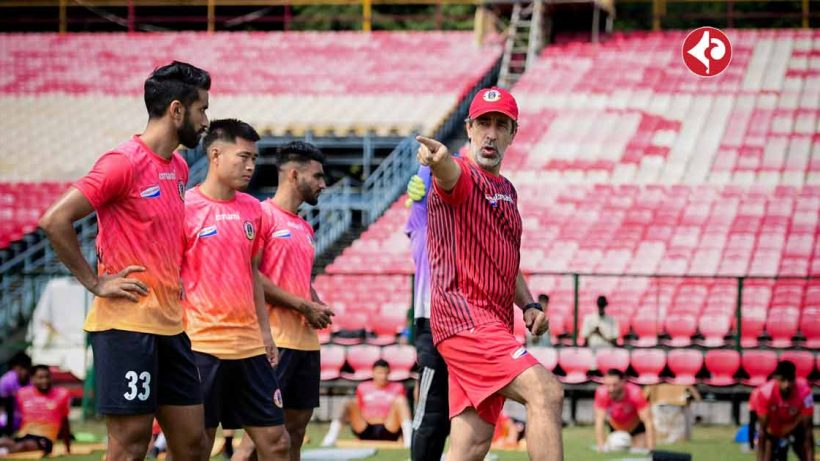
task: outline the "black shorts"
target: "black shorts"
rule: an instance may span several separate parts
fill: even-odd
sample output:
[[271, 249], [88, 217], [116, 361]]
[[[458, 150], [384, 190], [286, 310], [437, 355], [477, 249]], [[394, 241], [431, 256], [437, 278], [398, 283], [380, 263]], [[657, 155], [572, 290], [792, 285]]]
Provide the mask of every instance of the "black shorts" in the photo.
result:
[[94, 356], [94, 364], [96, 375], [96, 396], [98, 412], [104, 415], [131, 415], [155, 413], [160, 405], [197, 405], [202, 403], [202, 394], [200, 382], [189, 339], [185, 333], [169, 336], [118, 330], [107, 330], [89, 333]]
[[285, 409], [304, 410], [319, 407], [320, 377], [320, 352], [280, 348], [279, 353], [279, 362], [276, 368], [276, 375], [282, 391]]
[[204, 397], [205, 427], [214, 429], [221, 424], [224, 429], [238, 429], [244, 427], [268, 427], [281, 425], [284, 421], [282, 397], [274, 370], [264, 355], [235, 360], [224, 360], [205, 353], [193, 352], [201, 378]]
[[401, 432], [391, 432], [382, 424], [376, 424], [374, 425], [368, 424], [362, 432], [359, 433], [353, 432], [360, 440], [374, 440], [393, 441], [397, 441], [401, 435]]
[[14, 439], [15, 443], [19, 443], [31, 441], [37, 445], [38, 449], [43, 451], [45, 455], [50, 454], [53, 450], [53, 441], [45, 437], [41, 436], [27, 434], [20, 437], [17, 437]]
[[[633, 436], [641, 434], [646, 432], [646, 428], [643, 422], [644, 421], [640, 421], [638, 425], [631, 431], [629, 432], [630, 436]], [[612, 425], [607, 422], [607, 423], [609, 427], [610, 431], [616, 431]]]

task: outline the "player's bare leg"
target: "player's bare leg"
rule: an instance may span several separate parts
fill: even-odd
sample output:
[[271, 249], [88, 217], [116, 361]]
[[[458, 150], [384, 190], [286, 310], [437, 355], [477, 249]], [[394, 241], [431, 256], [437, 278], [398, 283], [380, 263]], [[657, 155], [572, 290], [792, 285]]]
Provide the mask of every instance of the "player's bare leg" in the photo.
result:
[[385, 428], [389, 431], [395, 433], [402, 429], [402, 423], [411, 419], [411, 416], [408, 403], [405, 397], [399, 395], [393, 402], [384, 423]]
[[640, 433], [632, 436], [632, 448], [638, 448], [642, 449], [647, 448], [647, 444], [646, 433]]
[[482, 461], [490, 449], [495, 425], [490, 424], [483, 420], [473, 408], [468, 409], [451, 419], [450, 445], [446, 457], [447, 461]]
[[141, 461], [145, 459], [151, 436], [151, 432], [154, 415], [149, 414], [145, 415], [106, 415], [106, 422], [108, 437], [108, 444], [106, 455], [106, 461]]
[[345, 423], [349, 424], [352, 430], [357, 433], [363, 432], [366, 428], [368, 424], [362, 414], [360, 409], [355, 400], [351, 399], [346, 401], [342, 409], [340, 420], [343, 424]]
[[168, 443], [168, 452], [175, 461], [196, 461], [209, 458], [211, 450], [205, 451], [206, 439], [204, 424], [204, 414], [203, 405], [163, 405], [159, 407], [156, 415]]
[[278, 426], [256, 427], [244, 427], [248, 438], [253, 441], [258, 459], [262, 461], [287, 461], [290, 456], [290, 442], [288, 433], [283, 425]]
[[527, 369], [516, 377], [512, 382], [500, 391], [502, 395], [525, 405], [527, 410], [527, 440], [538, 440], [540, 443], [527, 443], [528, 453], [531, 460], [540, 461], [563, 461], [563, 451], [561, 431], [561, 419], [563, 407], [563, 390], [561, 385], [551, 372], [546, 370], [543, 366], [536, 365]]
[[306, 432], [306, 428], [313, 414], [313, 409], [300, 410], [290, 409], [285, 409], [285, 426], [290, 437], [290, 457], [291, 461], [300, 461], [301, 457], [300, 453]]

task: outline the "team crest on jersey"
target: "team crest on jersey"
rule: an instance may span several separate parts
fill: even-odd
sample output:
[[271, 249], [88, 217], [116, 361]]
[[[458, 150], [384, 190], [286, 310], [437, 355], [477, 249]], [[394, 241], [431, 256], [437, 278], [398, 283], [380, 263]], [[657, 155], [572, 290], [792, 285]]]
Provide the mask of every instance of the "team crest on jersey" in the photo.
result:
[[140, 192], [140, 196], [143, 198], [155, 198], [160, 197], [161, 193], [161, 189], [159, 185], [155, 185], [145, 189]]
[[527, 354], [528, 352], [526, 348], [522, 347], [513, 352], [512, 355], [512, 359], [517, 359]]
[[273, 395], [273, 400], [276, 406], [280, 408], [283, 408], [283, 401], [282, 397], [281, 390], [277, 388]]
[[204, 238], [211, 237], [217, 235], [218, 231], [216, 224], [211, 226], [208, 226], [202, 229], [198, 234], [200, 238]]
[[514, 201], [512, 199], [509, 195], [497, 193], [494, 196], [489, 194], [485, 194], [485, 198], [490, 204], [495, 209], [498, 205], [498, 201], [505, 201], [511, 203]]
[[180, 197], [183, 202], [185, 201], [185, 186], [183, 182], [182, 181], [178, 181], [178, 192]]
[[255, 237], [255, 230], [253, 225], [251, 221], [245, 221], [243, 225], [244, 230], [245, 234], [248, 240], [253, 240]]
[[292, 236], [291, 232], [287, 229], [283, 229], [275, 231], [271, 235], [275, 238], [279, 238], [284, 239], [289, 238]]

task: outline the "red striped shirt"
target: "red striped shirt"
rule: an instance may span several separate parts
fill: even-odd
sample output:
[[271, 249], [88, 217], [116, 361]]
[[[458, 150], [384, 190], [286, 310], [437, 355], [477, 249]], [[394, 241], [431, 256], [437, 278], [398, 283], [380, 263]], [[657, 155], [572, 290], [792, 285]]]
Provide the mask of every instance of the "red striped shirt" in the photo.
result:
[[431, 328], [435, 344], [457, 333], [487, 323], [502, 321], [513, 332], [513, 311], [516, 278], [519, 270], [522, 223], [517, 207], [517, 194], [511, 182], [505, 178], [487, 173], [467, 158], [454, 158], [462, 172], [454, 189], [449, 193], [440, 189], [436, 183], [428, 200], [428, 248], [431, 270]]

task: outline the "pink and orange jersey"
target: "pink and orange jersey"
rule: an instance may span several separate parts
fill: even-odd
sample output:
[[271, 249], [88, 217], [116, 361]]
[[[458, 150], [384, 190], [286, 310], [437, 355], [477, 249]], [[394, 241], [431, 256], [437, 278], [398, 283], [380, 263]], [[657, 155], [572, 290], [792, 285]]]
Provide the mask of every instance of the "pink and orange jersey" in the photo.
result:
[[185, 229], [185, 250], [182, 268], [182, 277], [185, 293], [186, 330], [191, 340], [193, 350], [228, 360], [248, 358], [265, 353], [255, 309], [254, 292], [254, 276], [252, 259], [261, 249], [262, 210], [259, 201], [248, 194], [237, 193], [233, 200], [221, 201], [206, 197], [197, 187], [186, 192]]
[[[270, 199], [262, 203], [262, 209], [266, 219], [264, 251], [260, 268], [261, 273], [267, 277], [280, 288], [292, 294], [308, 300], [311, 300], [311, 275], [314, 258], [314, 232], [310, 224], [297, 215], [281, 208]], [[270, 306], [270, 320], [273, 337], [278, 347], [301, 350], [320, 350], [317, 332], [308, 325], [304, 317], [291, 309], [279, 306]]]
[[149, 293], [136, 303], [124, 298], [95, 298], [85, 323], [85, 331], [101, 331], [113, 329], [164, 335], [175, 335], [183, 331], [182, 312], [180, 301], [179, 270], [183, 251], [184, 189], [188, 177], [188, 168], [184, 160], [176, 152], [168, 161], [152, 151], [137, 135], [101, 157], [86, 176], [77, 181], [74, 185], [88, 200], [97, 212], [99, 232], [97, 238], [98, 274], [116, 274], [132, 264], [146, 267], [145, 272], [130, 273], [129, 277], [140, 279], [149, 287]]
[[18, 406], [22, 414], [22, 425], [19, 431], [20, 435], [33, 435], [45, 437], [52, 441], [56, 441], [64, 420], [69, 414], [70, 397], [68, 391], [63, 388], [52, 387], [48, 392], [44, 393], [32, 386], [27, 386], [20, 390], [16, 397]]

